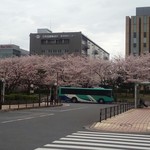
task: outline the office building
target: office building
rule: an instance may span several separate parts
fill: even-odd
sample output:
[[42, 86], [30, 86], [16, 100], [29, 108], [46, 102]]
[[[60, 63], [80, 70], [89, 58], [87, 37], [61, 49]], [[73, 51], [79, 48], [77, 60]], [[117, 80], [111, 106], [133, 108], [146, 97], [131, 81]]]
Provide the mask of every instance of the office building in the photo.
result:
[[126, 56], [133, 55], [138, 55], [145, 54], [150, 52], [150, 7], [137, 7], [136, 10], [136, 16], [130, 16], [132, 17], [126, 16]]
[[19, 56], [17, 57], [29, 55], [29, 51], [27, 51], [22, 49], [21, 50], [19, 46], [12, 44], [4, 44], [0, 45], [0, 58], [5, 58]]
[[97, 58], [97, 57], [103, 59], [109, 59], [109, 53], [107, 52], [95, 43], [80, 32], [69, 32], [53, 33], [49, 30], [43, 29], [38, 30], [38, 32], [36, 33], [31, 33], [30, 36], [30, 54], [33, 55], [37, 55], [35, 54], [42, 55], [52, 56], [67, 54], [73, 54], [71, 53]]

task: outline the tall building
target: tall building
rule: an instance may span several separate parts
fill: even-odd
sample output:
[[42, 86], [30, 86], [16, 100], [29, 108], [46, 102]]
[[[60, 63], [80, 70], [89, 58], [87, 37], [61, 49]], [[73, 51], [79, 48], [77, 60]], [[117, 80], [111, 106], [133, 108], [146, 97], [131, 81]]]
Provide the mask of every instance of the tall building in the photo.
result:
[[109, 59], [109, 53], [107, 52], [102, 48], [87, 37], [80, 32], [67, 32], [53, 33], [49, 30], [43, 29], [39, 29], [38, 28], [37, 33], [31, 33], [30, 36], [30, 54], [33, 55], [48, 55], [46, 56], [57, 55], [70, 54], [74, 53], [76, 54], [88, 56], [96, 58], [96, 57], [104, 59]]
[[126, 16], [126, 56], [133, 55], [138, 55], [145, 54], [149, 52], [150, 52], [150, 7], [137, 7], [136, 10], [136, 16], [130, 16], [132, 17]]
[[1, 45], [0, 46], [0, 58], [15, 57], [16, 56], [20, 57], [21, 56], [29, 55], [29, 51], [21, 49], [20, 48], [19, 46], [12, 44], [3, 44]]

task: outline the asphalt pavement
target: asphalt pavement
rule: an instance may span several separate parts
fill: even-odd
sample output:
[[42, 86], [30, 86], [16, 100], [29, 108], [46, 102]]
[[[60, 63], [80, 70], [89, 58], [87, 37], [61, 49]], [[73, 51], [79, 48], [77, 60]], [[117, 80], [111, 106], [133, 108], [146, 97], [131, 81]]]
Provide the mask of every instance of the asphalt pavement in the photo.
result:
[[[128, 110], [128, 111], [113, 117], [107, 119], [100, 122], [95, 122], [90, 126], [86, 129], [88, 129], [96, 131], [118, 132], [133, 133], [139, 133], [150, 134], [150, 106], [145, 108], [140, 108]], [[7, 110], [9, 109], [5, 106], [3, 106], [3, 110]], [[13, 106], [12, 109], [13, 109], [18, 106]]]

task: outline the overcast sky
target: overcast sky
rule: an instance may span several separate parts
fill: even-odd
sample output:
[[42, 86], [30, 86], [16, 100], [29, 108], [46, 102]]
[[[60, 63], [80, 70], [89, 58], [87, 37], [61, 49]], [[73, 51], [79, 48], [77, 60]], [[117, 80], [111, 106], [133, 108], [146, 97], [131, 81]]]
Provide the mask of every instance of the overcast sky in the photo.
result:
[[37, 32], [37, 28], [48, 28], [54, 32], [75, 32], [81, 31], [85, 35], [96, 43], [105, 50], [110, 53], [111, 57], [117, 56], [119, 55], [124, 57], [125, 53], [125, 16], [134, 16], [136, 13], [136, 7], [146, 7], [150, 6], [150, 0], [0, 0], [0, 44], [15, 44], [19, 46], [24, 49], [29, 50], [29, 34]]

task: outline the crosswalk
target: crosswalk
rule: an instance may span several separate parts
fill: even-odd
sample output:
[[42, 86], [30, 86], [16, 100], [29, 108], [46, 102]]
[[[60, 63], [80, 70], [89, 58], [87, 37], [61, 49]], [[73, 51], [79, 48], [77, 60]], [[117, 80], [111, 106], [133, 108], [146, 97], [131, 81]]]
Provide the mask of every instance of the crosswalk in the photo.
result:
[[150, 135], [132, 134], [114, 133], [110, 133], [86, 131], [78, 131], [78, 132], [70, 134], [65, 137], [61, 138], [58, 140], [52, 142], [52, 143], [44, 145], [44, 146], [40, 148], [36, 148], [35, 150], [77, 150], [75, 149], [82, 150], [150, 150]]

